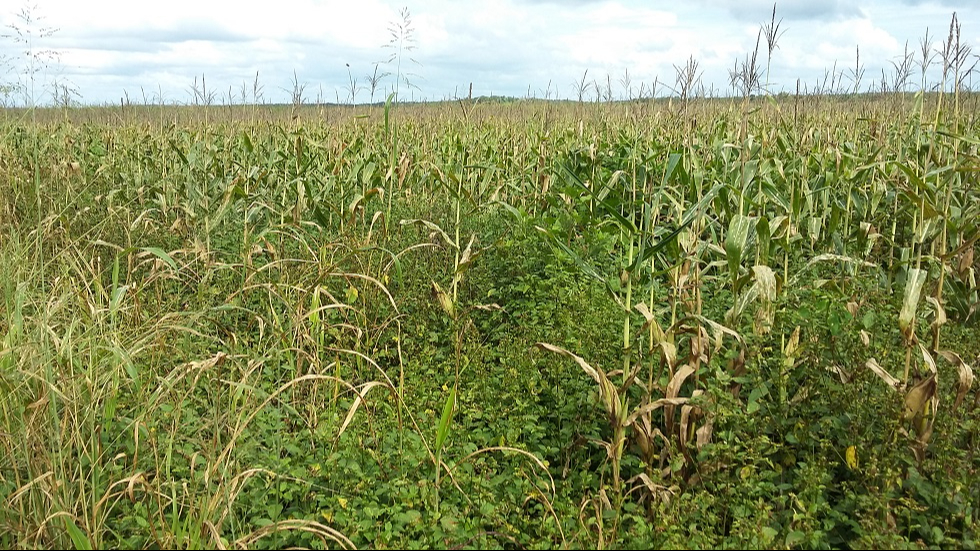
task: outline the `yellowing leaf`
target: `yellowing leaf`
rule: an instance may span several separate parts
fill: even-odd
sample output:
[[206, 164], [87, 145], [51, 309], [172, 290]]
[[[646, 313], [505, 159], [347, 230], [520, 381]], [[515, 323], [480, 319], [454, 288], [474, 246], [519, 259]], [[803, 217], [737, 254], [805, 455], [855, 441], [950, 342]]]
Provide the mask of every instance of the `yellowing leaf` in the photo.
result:
[[858, 459], [856, 450], [856, 446], [851, 445], [846, 449], [845, 456], [846, 462], [850, 470], [856, 470], [858, 467]]
[[799, 346], [801, 326], [796, 326], [784, 348], [784, 355], [787, 360], [789, 365], [792, 366], [793, 360], [795, 359]]
[[437, 282], [432, 282], [432, 293], [441, 307], [451, 318], [455, 318], [455, 307], [451, 296], [440, 287]]

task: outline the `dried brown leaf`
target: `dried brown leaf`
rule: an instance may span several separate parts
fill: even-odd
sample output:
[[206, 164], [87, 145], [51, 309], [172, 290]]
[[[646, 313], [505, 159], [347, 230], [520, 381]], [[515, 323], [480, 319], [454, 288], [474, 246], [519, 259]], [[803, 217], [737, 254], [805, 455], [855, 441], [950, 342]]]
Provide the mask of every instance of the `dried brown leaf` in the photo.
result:
[[953, 408], [954, 412], [960, 406], [971, 387], [974, 381], [974, 374], [972, 368], [956, 353], [949, 351], [939, 351], [938, 354], [957, 367], [959, 374], [959, 379], [956, 399]]
[[902, 384], [900, 380], [892, 376], [889, 372], [879, 365], [876, 359], [872, 358], [867, 361], [865, 365], [870, 369], [892, 388], [898, 390]]
[[701, 450], [706, 444], [710, 443], [713, 432], [713, 421], [709, 415], [704, 425], [701, 426], [696, 432], [696, 445], [698, 450]]
[[654, 401], [643, 405], [634, 410], [627, 418], [623, 426], [630, 426], [640, 417], [662, 407], [667, 406], [673, 407], [674, 406], [686, 404], [690, 399], [686, 397], [682, 397], [680, 398], [673, 398], [669, 399], [665, 398]]
[[935, 374], [933, 373], [912, 387], [905, 396], [905, 419], [911, 419], [917, 416], [925, 415], [927, 412], [927, 407], [937, 395], [938, 387]]
[[583, 358], [561, 347], [542, 342], [539, 342], [534, 345], [539, 349], [549, 351], [573, 359], [596, 383], [600, 383], [600, 379], [599, 372], [585, 361]]

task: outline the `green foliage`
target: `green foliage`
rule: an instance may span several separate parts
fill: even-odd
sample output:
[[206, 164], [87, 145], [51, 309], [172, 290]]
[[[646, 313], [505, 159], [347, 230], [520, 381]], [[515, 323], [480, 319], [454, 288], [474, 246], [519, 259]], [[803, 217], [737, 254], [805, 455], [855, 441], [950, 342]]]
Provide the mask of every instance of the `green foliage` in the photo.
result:
[[[816, 99], [789, 122], [794, 98], [781, 98], [745, 117], [726, 102], [688, 102], [685, 116], [712, 123], [690, 124], [668, 105], [607, 105], [590, 112], [577, 105], [513, 102], [483, 106], [463, 116], [445, 106], [364, 107], [361, 118], [313, 117], [268, 109], [242, 120], [189, 110], [139, 113], [83, 110], [0, 122], [0, 509], [1, 547], [509, 547], [968, 548], [976, 546], [980, 481], [976, 467], [980, 420], [969, 376], [977, 362], [975, 219], [980, 210], [968, 173], [975, 162], [976, 129], [958, 120], [956, 135], [921, 128], [914, 105], [887, 99]], [[606, 380], [601, 387], [580, 363], [527, 350], [539, 341], [575, 354]], [[908, 394], [928, 381], [939, 406], [909, 408]], [[853, 108], [879, 122], [873, 136]], [[623, 443], [613, 466], [609, 443]]]

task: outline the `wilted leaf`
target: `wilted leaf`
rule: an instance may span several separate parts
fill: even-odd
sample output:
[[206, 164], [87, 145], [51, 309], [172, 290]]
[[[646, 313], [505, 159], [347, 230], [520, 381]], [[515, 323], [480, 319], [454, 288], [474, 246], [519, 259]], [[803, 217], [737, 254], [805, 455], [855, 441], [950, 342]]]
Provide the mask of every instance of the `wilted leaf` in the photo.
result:
[[446, 244], [458, 249], [458, 245], [448, 236], [444, 230], [436, 224], [423, 219], [410, 219], [406, 220], [401, 220], [400, 225], [420, 225], [429, 229], [439, 235]]
[[681, 387], [684, 382], [690, 375], [694, 373], [695, 368], [689, 364], [685, 364], [676, 372], [668, 384], [666, 392], [666, 398], [670, 399], [678, 396]]
[[712, 332], [715, 338], [715, 344], [714, 353], [717, 353], [720, 349], [723, 342], [722, 340], [724, 335], [728, 335], [734, 338], [739, 343], [744, 345], [744, 339], [735, 331], [715, 321], [701, 315], [695, 315], [694, 318], [708, 325]]
[[656, 400], [656, 401], [647, 403], [634, 410], [626, 419], [624, 426], [631, 426], [636, 420], [642, 416], [665, 406], [675, 407], [674, 406], [686, 404], [690, 399], [686, 397], [681, 397], [677, 398], [665, 398]]
[[[695, 372], [695, 367], [689, 364], [685, 364], [678, 369], [667, 386], [665, 394], [667, 400], [677, 398], [684, 382], [687, 378]], [[667, 430], [667, 434], [672, 434], [674, 429], [674, 411], [675, 405], [668, 403], [664, 409], [665, 427]]]
[[937, 366], [935, 360], [932, 355], [925, 346], [920, 343], [918, 346], [923, 357], [923, 359], [929, 370], [933, 374], [938, 374]]
[[458, 274], [466, 270], [470, 265], [477, 255], [474, 255], [472, 248], [476, 239], [476, 234], [473, 234], [469, 240], [468, 244], [463, 252], [457, 265], [455, 271]]
[[945, 310], [936, 298], [932, 296], [928, 296], [926, 299], [928, 303], [932, 306], [935, 312], [935, 320], [930, 325], [930, 327], [933, 331], [947, 323], [947, 315]]
[[697, 413], [700, 410], [694, 406], [688, 405], [683, 405], [681, 408], [681, 414], [678, 429], [678, 438], [682, 452], [686, 455], [688, 454], [688, 442], [691, 431], [692, 415]]
[[913, 417], [926, 414], [927, 405], [936, 397], [938, 387], [935, 374], [931, 374], [918, 383], [909, 390], [905, 398], [905, 419], [912, 419]]
[[638, 480], [644, 484], [654, 501], [659, 501], [663, 503], [669, 503], [670, 499], [679, 492], [679, 488], [676, 486], [667, 487], [653, 483], [647, 474], [642, 473], [630, 480], [630, 484]]
[[440, 287], [437, 282], [432, 281], [432, 292], [437, 301], [442, 308], [450, 317], [455, 319], [455, 307], [451, 296]]
[[672, 370], [678, 362], [676, 345], [673, 343], [665, 340], [657, 345], [661, 350], [663, 359]]
[[784, 356], [792, 365], [792, 360], [794, 360], [799, 347], [799, 344], [801, 327], [797, 326], [791, 335], [784, 348]]
[[480, 304], [472, 306], [472, 308], [483, 311], [505, 311], [503, 307], [496, 303], [490, 304]]
[[649, 323], [655, 321], [654, 315], [646, 304], [642, 302], [634, 305], [634, 309], [642, 315], [648, 324]]
[[584, 359], [565, 349], [548, 343], [539, 342], [535, 344], [536, 348], [553, 352], [571, 358], [591, 377], [598, 383], [600, 399], [609, 417], [610, 421], [618, 425], [624, 422], [625, 411], [619, 397], [617, 388], [609, 379], [604, 371], [591, 367]]
[[959, 374], [959, 379], [956, 399], [953, 408], [954, 412], [959, 407], [974, 382], [974, 375], [971, 367], [956, 353], [949, 351], [939, 351], [938, 354], [957, 367]]
[[549, 351], [573, 359], [595, 382], [599, 383], [600, 381], [599, 372], [585, 361], [583, 358], [563, 348], [543, 342], [539, 342], [534, 345], [540, 349]]
[[355, 391], [356, 397], [347, 414], [340, 428], [337, 433], [338, 437], [343, 434], [346, 429], [351, 422], [359, 406], [363, 403], [368, 392], [373, 388], [377, 386], [383, 386], [383, 383], [376, 381], [372, 381], [362, 385], [357, 389]]
[[835, 364], [832, 364], [826, 367], [827, 371], [829, 371], [837, 375], [842, 384], [847, 384], [851, 379], [851, 374], [850, 374], [840, 366]]
[[926, 270], [915, 268], [911, 268], [909, 272], [907, 281], [903, 296], [903, 302], [899, 317], [899, 326], [907, 341], [912, 336], [912, 323], [915, 317], [916, 312], [923, 285], [927, 274]]
[[651, 332], [651, 338], [653, 345], [661, 348], [663, 356], [669, 366], [673, 367], [676, 363], [676, 348], [674, 344], [670, 342], [654, 315], [644, 303], [640, 303], [633, 306], [646, 320], [640, 331], [644, 331], [649, 328]]
[[775, 314], [773, 305], [776, 299], [776, 291], [777, 287], [775, 274], [770, 267], [763, 265], [757, 265], [752, 267], [755, 281], [753, 286], [757, 288], [760, 301], [760, 305], [756, 312], [756, 321], [754, 329], [757, 334], [767, 334], [771, 327]]
[[761, 265], [754, 265], [753, 270], [756, 283], [759, 287], [759, 295], [764, 301], [773, 302], [776, 298], [776, 289], [777, 287], [775, 274], [769, 266]]
[[710, 416], [709, 416], [705, 424], [696, 430], [696, 445], [698, 450], [700, 450], [711, 441], [711, 437], [713, 433], [713, 421]]
[[878, 363], [876, 359], [872, 358], [867, 361], [865, 365], [870, 369], [892, 388], [896, 390], [901, 386], [901, 382], [882, 367]]
[[966, 274], [968, 273], [973, 264], [974, 258], [974, 249], [971, 247], [964, 250], [957, 264], [957, 273], [961, 279], [965, 279]]

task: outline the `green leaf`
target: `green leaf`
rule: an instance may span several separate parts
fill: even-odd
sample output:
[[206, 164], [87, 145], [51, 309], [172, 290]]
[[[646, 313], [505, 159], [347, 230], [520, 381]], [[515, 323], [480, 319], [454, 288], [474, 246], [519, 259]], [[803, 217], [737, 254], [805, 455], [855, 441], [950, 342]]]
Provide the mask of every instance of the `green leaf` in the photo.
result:
[[384, 126], [386, 135], [390, 135], [390, 112], [393, 100], [395, 97], [395, 92], [391, 92], [388, 96], [385, 102], [384, 111]]
[[786, 538], [785, 543], [786, 547], [790, 548], [798, 545], [804, 541], [806, 537], [805, 533], [801, 531], [794, 530], [790, 531]]
[[767, 217], [763, 216], [758, 219], [756, 227], [756, 233], [758, 241], [758, 249], [760, 263], [767, 264], [769, 259], [769, 251], [771, 239], [771, 231], [769, 222]]
[[362, 183], [366, 186], [370, 185], [373, 181], [375, 172], [377, 167], [376, 163], [372, 162], [368, 162], [364, 167], [361, 172], [361, 177]]
[[189, 167], [189, 163], [187, 158], [173, 139], [169, 139], [168, 142], [172, 149], [178, 156], [184, 165]]
[[318, 202], [313, 200], [314, 196], [311, 189], [308, 179], [303, 179], [302, 183], [305, 189], [306, 195], [312, 207], [315, 221], [324, 229], [329, 227], [330, 225], [329, 221], [320, 208]]
[[500, 205], [505, 211], [513, 217], [515, 222], [519, 223], [523, 223], [527, 219], [527, 215], [521, 210], [503, 201], [497, 200], [496, 204]]
[[162, 249], [157, 247], [145, 247], [141, 250], [148, 252], [152, 254], [163, 261], [175, 271], [179, 270], [178, 269], [177, 264], [169, 254]]
[[728, 231], [726, 235], [725, 246], [726, 255], [729, 267], [730, 276], [733, 282], [738, 276], [742, 258], [748, 246], [750, 233], [754, 225], [754, 220], [748, 217], [741, 215], [735, 215], [730, 222]]
[[129, 288], [129, 285], [125, 285], [113, 289], [110, 298], [109, 308], [110, 316], [114, 316], [117, 312], [122, 300]]
[[266, 512], [269, 518], [273, 519], [277, 519], [281, 514], [284, 506], [280, 503], [276, 502], [270, 504], [266, 506]]
[[254, 153], [254, 147], [250, 137], [248, 133], [242, 130], [241, 135], [241, 139], [243, 146], [247, 153], [252, 154]]
[[600, 273], [598, 269], [575, 252], [554, 234], [539, 226], [534, 228], [547, 237], [550, 243], [556, 247], [575, 263], [580, 271], [602, 283], [609, 294], [620, 306], [625, 307], [613, 288], [609, 280]]
[[450, 389], [450, 394], [447, 398], [437, 430], [436, 442], [435, 449], [437, 453], [440, 453], [447, 438], [455, 404], [456, 396], [456, 388], [455, 385]]
[[662, 184], [666, 187], [670, 181], [682, 158], [681, 153], [671, 153], [668, 157], [668, 162], [663, 176]]
[[[615, 221], [620, 228], [632, 233], [636, 233], [637, 229], [633, 222], [624, 217], [618, 208], [599, 198], [572, 170], [566, 163], [562, 163], [560, 167], [567, 180], [583, 191], [586, 195], [594, 197], [604, 213]], [[610, 182], [610, 186], [617, 178], [614, 174], [614, 178]]]
[[686, 211], [680, 225], [666, 235], [660, 237], [657, 243], [649, 247], [645, 247], [641, 246], [640, 253], [634, 260], [627, 270], [631, 272], [638, 266], [643, 263], [649, 258], [674, 242], [680, 233], [702, 215], [705, 208], [717, 195], [724, 185], [718, 184], [706, 193], [702, 197], [697, 203]]
[[753, 413], [760, 409], [760, 400], [764, 395], [768, 394], [769, 390], [766, 386], [761, 386], [753, 389], [750, 393], [748, 401], [747, 413]]
[[876, 317], [873, 311], [868, 310], [865, 314], [862, 319], [862, 325], [865, 330], [871, 330], [874, 326], [876, 322]]
[[95, 548], [87, 537], [71, 518], [67, 517], [62, 517], [65, 521], [67, 531], [76, 549], [83, 550], [91, 550]]

